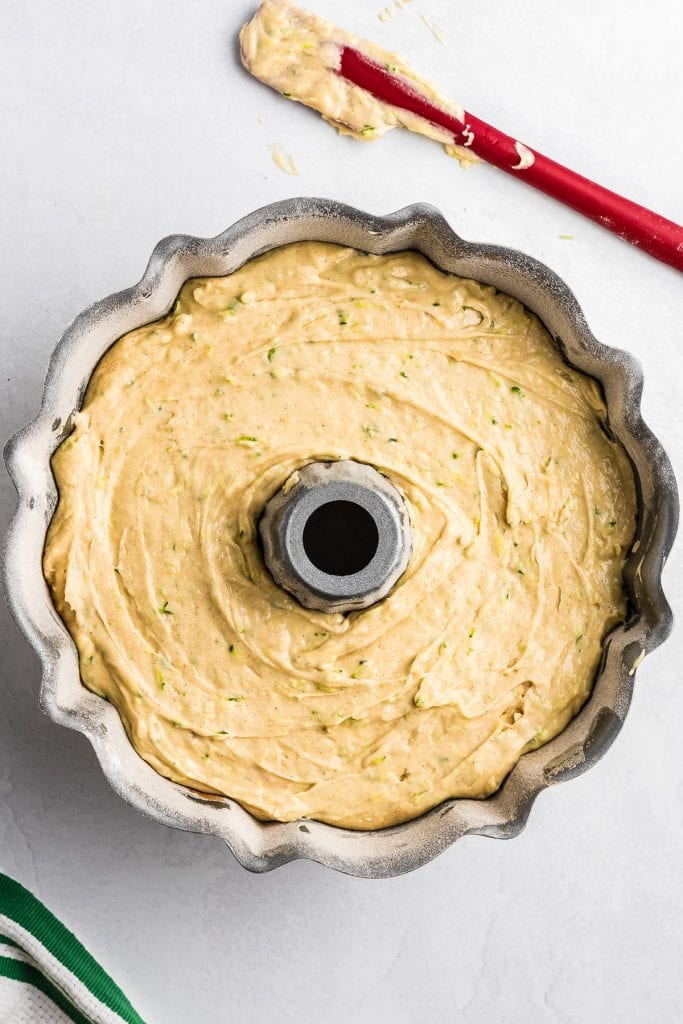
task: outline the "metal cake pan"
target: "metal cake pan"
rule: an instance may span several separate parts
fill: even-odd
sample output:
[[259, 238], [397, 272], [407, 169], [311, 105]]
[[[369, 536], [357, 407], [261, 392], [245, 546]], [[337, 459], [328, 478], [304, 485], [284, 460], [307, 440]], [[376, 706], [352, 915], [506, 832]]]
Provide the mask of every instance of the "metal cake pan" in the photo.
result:
[[[16, 621], [42, 660], [41, 708], [53, 721], [86, 734], [113, 789], [140, 811], [169, 826], [221, 837], [244, 867], [261, 873], [297, 858], [308, 858], [350, 874], [368, 877], [392, 876], [418, 868], [467, 833], [510, 839], [523, 829], [536, 796], [544, 789], [583, 773], [605, 753], [619, 732], [628, 710], [637, 666], [671, 632], [672, 615], [661, 586], [661, 573], [678, 525], [678, 496], [672, 468], [663, 448], [640, 417], [641, 367], [630, 354], [599, 343], [591, 332], [572, 292], [548, 267], [517, 251], [465, 241], [455, 234], [438, 210], [420, 203], [386, 216], [374, 216], [329, 200], [300, 198], [276, 203], [256, 211], [213, 239], [171, 235], [157, 245], [140, 283], [88, 307], [67, 329], [49, 362], [40, 414], [6, 444], [5, 459], [18, 493], [17, 508], [4, 541], [3, 574], [7, 601]], [[301, 240], [333, 241], [377, 254], [415, 248], [441, 269], [491, 284], [519, 299], [542, 319], [568, 362], [600, 381], [608, 404], [609, 426], [629, 454], [636, 476], [639, 510], [637, 536], [624, 573], [630, 604], [630, 620], [610, 633], [591, 697], [576, 718], [554, 741], [522, 757], [497, 793], [485, 800], [451, 799], [409, 823], [371, 832], [356, 832], [309, 820], [289, 823], [260, 822], [233, 800], [207, 797], [161, 777], [133, 751], [115, 707], [82, 686], [75, 647], [50, 598], [40, 565], [48, 526], [57, 503], [57, 490], [50, 466], [51, 455], [70, 429], [72, 413], [80, 407], [90, 375], [105, 351], [124, 333], [166, 315], [187, 278], [229, 274], [250, 258], [280, 245]]]

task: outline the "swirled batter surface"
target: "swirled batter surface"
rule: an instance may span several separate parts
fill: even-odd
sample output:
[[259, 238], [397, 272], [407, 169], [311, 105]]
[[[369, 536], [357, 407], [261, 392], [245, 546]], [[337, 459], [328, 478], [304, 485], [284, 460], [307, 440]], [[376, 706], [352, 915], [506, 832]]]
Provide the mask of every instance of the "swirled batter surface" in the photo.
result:
[[[309, 817], [362, 830], [404, 821], [451, 796], [485, 797], [495, 791], [522, 753], [554, 737], [589, 696], [605, 633], [626, 614], [622, 565], [634, 531], [636, 497], [628, 458], [601, 428], [607, 411], [596, 383], [564, 365], [544, 326], [518, 302], [485, 286], [442, 273], [414, 251], [376, 257], [327, 243], [301, 243], [269, 252], [228, 277], [188, 281], [171, 315], [118, 340], [95, 371], [74, 430], [53, 458], [60, 495], [43, 562], [56, 605], [78, 646], [83, 683], [115, 704], [136, 749], [160, 774], [203, 791], [232, 796], [260, 817], [283, 820]], [[408, 569], [385, 602], [345, 617], [306, 610], [275, 585], [263, 564], [257, 539], [257, 521], [267, 499], [303, 464], [343, 458], [371, 463], [405, 492], [415, 546]]]

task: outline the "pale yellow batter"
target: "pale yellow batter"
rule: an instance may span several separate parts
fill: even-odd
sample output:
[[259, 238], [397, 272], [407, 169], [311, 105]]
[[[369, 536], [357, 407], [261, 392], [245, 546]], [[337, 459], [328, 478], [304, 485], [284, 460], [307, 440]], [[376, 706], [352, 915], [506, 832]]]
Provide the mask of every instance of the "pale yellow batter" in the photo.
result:
[[464, 121], [463, 108], [449, 100], [431, 83], [423, 79], [398, 55], [344, 31], [326, 20], [293, 5], [287, 0], [263, 0], [253, 19], [242, 28], [240, 35], [241, 56], [244, 65], [254, 76], [278, 91], [287, 99], [304, 104], [316, 110], [341, 133], [365, 141], [373, 141], [398, 126], [443, 143], [446, 152], [466, 166], [480, 159], [466, 146], [455, 145], [451, 134], [421, 117], [378, 100], [368, 92], [339, 76], [340, 47], [348, 44], [374, 60], [391, 73], [407, 81], [421, 93], [459, 120]]
[[[84, 684], [115, 703], [138, 753], [163, 775], [200, 790], [232, 796], [260, 817], [284, 820], [309, 817], [365, 830], [407, 820], [451, 796], [483, 797], [495, 791], [522, 753], [552, 738], [577, 713], [591, 689], [605, 633], [625, 615], [622, 564], [634, 532], [635, 498], [632, 474], [624, 452], [601, 429], [606, 410], [596, 383], [565, 366], [541, 323], [515, 300], [476, 283], [441, 273], [413, 251], [378, 257], [323, 243], [303, 243], [272, 251], [228, 277], [187, 282], [170, 317], [121, 338], [99, 364], [72, 432], [53, 458], [61, 498], [48, 537], [44, 568], [56, 604], [77, 644]], [[263, 505], [295, 470], [313, 459], [369, 462], [398, 485], [408, 500], [415, 548], [407, 571], [385, 602], [347, 617], [305, 610], [275, 585], [261, 561], [256, 528]]]

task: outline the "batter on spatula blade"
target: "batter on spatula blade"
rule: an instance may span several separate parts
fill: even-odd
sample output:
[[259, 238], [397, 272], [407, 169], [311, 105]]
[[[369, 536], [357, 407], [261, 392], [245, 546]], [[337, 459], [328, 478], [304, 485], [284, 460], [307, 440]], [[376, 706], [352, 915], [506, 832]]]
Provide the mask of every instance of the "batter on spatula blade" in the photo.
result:
[[446, 98], [435, 86], [421, 78], [398, 55], [342, 30], [326, 20], [301, 9], [284, 0], [264, 0], [252, 20], [241, 29], [240, 38], [242, 62], [249, 72], [288, 99], [300, 102], [316, 110], [342, 133], [361, 140], [371, 141], [400, 126], [443, 143], [448, 154], [456, 157], [465, 165], [479, 160], [467, 147], [454, 145], [452, 135], [421, 117], [382, 102], [338, 74], [341, 46], [351, 46], [418, 88], [423, 95], [457, 118], [463, 119], [463, 109]]

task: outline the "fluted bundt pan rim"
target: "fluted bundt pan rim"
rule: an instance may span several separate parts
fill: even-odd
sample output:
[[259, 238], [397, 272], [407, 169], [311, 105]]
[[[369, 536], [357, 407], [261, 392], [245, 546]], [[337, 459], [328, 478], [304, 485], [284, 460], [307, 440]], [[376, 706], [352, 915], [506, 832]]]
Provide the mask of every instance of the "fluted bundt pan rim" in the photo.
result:
[[[678, 525], [678, 496], [672, 468], [662, 447], [641, 418], [642, 372], [632, 355], [599, 343], [591, 332], [572, 292], [548, 267], [518, 251], [462, 240], [434, 207], [420, 203], [381, 217], [327, 199], [295, 198], [258, 209], [213, 239], [172, 234], [157, 244], [140, 283], [86, 308], [66, 331], [50, 359], [39, 415], [8, 442], [4, 457], [18, 493], [18, 505], [3, 545], [3, 577], [7, 601], [16, 621], [42, 660], [41, 708], [52, 720], [86, 734], [112, 787], [138, 810], [172, 827], [220, 836], [245, 868], [260, 873], [302, 856], [356, 876], [383, 877], [413, 871], [467, 833], [507, 839], [522, 831], [536, 796], [544, 789], [584, 772], [606, 752], [622, 726], [629, 706], [637, 666], [671, 631], [672, 615], [661, 586], [661, 573]], [[421, 252], [441, 269], [490, 284], [518, 298], [542, 319], [568, 362], [601, 381], [608, 405], [609, 428], [626, 448], [636, 473], [639, 507], [638, 535], [624, 573], [631, 607], [629, 621], [609, 634], [591, 698], [558, 738], [521, 758], [497, 793], [485, 800], [451, 799], [408, 823], [372, 832], [356, 832], [309, 820], [288, 823], [260, 822], [234, 800], [208, 797], [160, 776], [135, 753], [114, 707], [81, 685], [75, 646], [54, 608], [42, 572], [42, 552], [58, 494], [49, 462], [80, 406], [91, 374], [103, 354], [125, 332], [160, 318], [170, 310], [183, 283], [191, 277], [228, 274], [257, 254], [301, 239], [332, 241], [377, 254], [411, 248]]]

